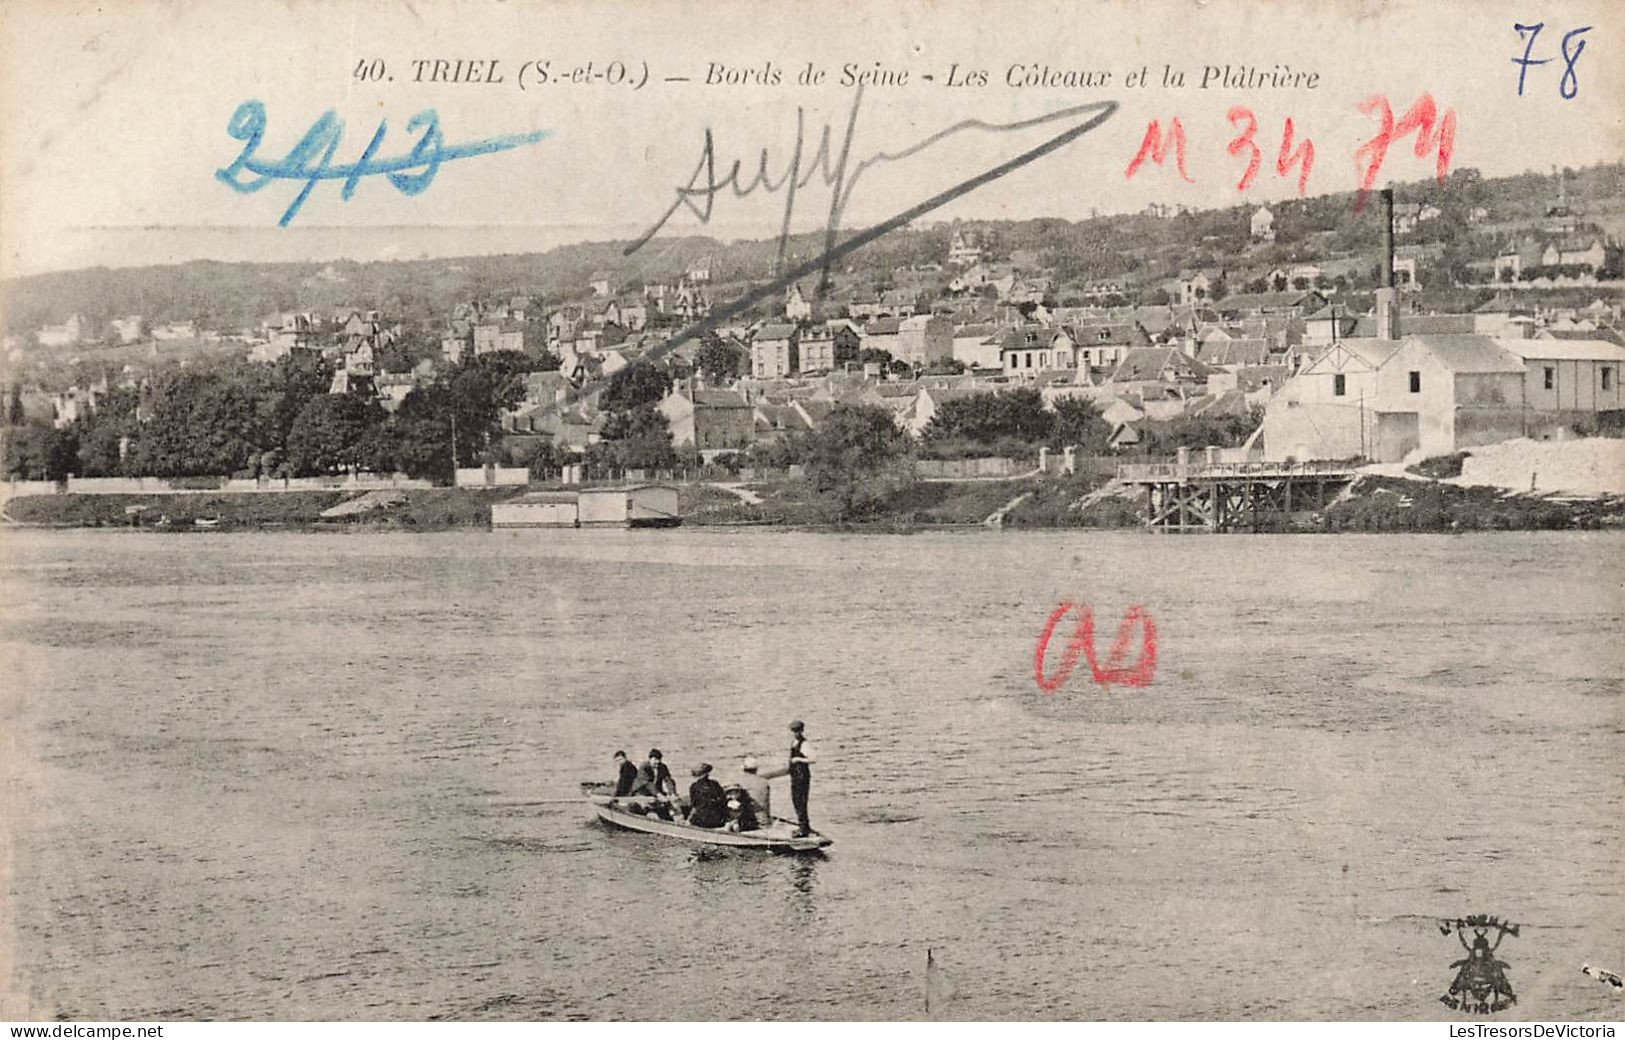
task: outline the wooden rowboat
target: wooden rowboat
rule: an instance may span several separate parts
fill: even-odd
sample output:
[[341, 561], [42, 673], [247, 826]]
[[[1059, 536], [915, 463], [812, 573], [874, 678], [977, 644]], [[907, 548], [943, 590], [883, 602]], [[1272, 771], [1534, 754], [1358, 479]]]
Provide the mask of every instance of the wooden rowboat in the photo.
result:
[[714, 846], [770, 850], [776, 852], [803, 853], [816, 852], [833, 844], [831, 839], [815, 833], [805, 837], [795, 837], [796, 824], [776, 818], [770, 826], [750, 831], [735, 832], [720, 828], [714, 829], [691, 826], [679, 817], [668, 822], [656, 816], [634, 813], [626, 807], [633, 802], [646, 803], [648, 799], [618, 799], [606, 794], [588, 792], [585, 797], [600, 819], [609, 824], [620, 828]]

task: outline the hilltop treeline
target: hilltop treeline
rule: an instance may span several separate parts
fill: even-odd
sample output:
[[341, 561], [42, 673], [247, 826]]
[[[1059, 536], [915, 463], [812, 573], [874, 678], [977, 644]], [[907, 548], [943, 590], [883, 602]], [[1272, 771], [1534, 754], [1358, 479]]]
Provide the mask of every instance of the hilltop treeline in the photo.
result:
[[[548, 304], [583, 297], [592, 274], [606, 272], [617, 289], [636, 289], [650, 281], [676, 282], [693, 263], [707, 258], [716, 283], [759, 281], [772, 277], [778, 253], [776, 240], [727, 244], [696, 236], [661, 240], [628, 257], [621, 242], [578, 243], [535, 254], [369, 262], [231, 263], [208, 261], [128, 269], [94, 268], [13, 279], [0, 286], [0, 307], [6, 332], [20, 335], [78, 313], [89, 319], [92, 338], [110, 319], [139, 314], [153, 324], [191, 320], [206, 330], [236, 331], [281, 311], [375, 308], [403, 321], [433, 324], [463, 300], [522, 294], [540, 295]], [[975, 230], [994, 257], [1024, 256], [1062, 287], [1103, 279], [1148, 280], [1191, 267], [1222, 267], [1248, 248], [1248, 204], [1167, 216], [1140, 214], [1102, 216], [1084, 220], [978, 221], [960, 225]], [[1485, 179], [1474, 169], [1459, 169], [1440, 184], [1429, 179], [1397, 188], [1402, 200], [1437, 205], [1444, 215], [1429, 228], [1429, 239], [1444, 243], [1456, 263], [1507, 225], [1538, 219], [1559, 195], [1559, 175], [1532, 173]], [[1277, 242], [1254, 261], [1293, 262], [1362, 251], [1374, 254], [1381, 230], [1370, 209], [1356, 214], [1351, 192], [1275, 203]], [[897, 270], [943, 261], [953, 229], [937, 226], [899, 229], [841, 260], [841, 280], [883, 286]], [[1562, 171], [1562, 190], [1579, 209], [1618, 208], [1625, 199], [1625, 163]], [[792, 236], [786, 254], [805, 261], [823, 249], [821, 232]], [[1469, 214], [1480, 207], [1490, 214], [1485, 227], [1469, 228]]]

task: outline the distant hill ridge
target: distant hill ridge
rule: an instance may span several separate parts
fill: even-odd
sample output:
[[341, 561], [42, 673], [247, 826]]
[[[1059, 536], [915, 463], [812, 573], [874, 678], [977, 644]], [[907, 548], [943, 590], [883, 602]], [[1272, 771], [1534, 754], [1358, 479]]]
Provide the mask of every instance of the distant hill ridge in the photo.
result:
[[[606, 273], [613, 294], [654, 282], [675, 283], [694, 265], [705, 259], [717, 286], [771, 278], [778, 244], [772, 239], [725, 244], [703, 235], [657, 239], [632, 256], [624, 255], [625, 242], [580, 242], [539, 253], [412, 260], [275, 263], [199, 261], [137, 268], [95, 268], [22, 277], [0, 284], [0, 310], [6, 332], [19, 335], [83, 314], [93, 337], [113, 319], [138, 314], [152, 324], [193, 320], [203, 329], [238, 331], [279, 312], [375, 308], [396, 319], [432, 326], [444, 320], [457, 302], [525, 294], [540, 298], [546, 307], [587, 298], [590, 277]], [[1245, 219], [1258, 205], [1239, 201], [1235, 206], [1165, 215], [1143, 213], [1103, 216], [1082, 220], [977, 221], [900, 229], [842, 261], [842, 285], [882, 284], [899, 268], [945, 262], [954, 226], [975, 230], [999, 258], [1020, 257], [1029, 268], [1052, 278], [1058, 291], [1114, 278], [1134, 287], [1173, 277], [1182, 269], [1223, 268], [1251, 249], [1250, 263], [1260, 261]], [[1547, 174], [1529, 173], [1485, 180], [1471, 170], [1455, 170], [1442, 186], [1430, 180], [1395, 186], [1401, 200], [1437, 205], [1448, 217], [1436, 230], [1459, 248], [1481, 252], [1516, 227], [1537, 222], [1562, 193], [1576, 213], [1616, 236], [1625, 225], [1625, 162]], [[1261, 262], [1291, 263], [1350, 253], [1374, 255], [1379, 232], [1370, 207], [1355, 215], [1352, 192], [1269, 204], [1276, 217], [1277, 239]], [[807, 259], [822, 249], [822, 233], [793, 236], [788, 255]], [[1465, 219], [1474, 210], [1488, 211], [1473, 227]]]

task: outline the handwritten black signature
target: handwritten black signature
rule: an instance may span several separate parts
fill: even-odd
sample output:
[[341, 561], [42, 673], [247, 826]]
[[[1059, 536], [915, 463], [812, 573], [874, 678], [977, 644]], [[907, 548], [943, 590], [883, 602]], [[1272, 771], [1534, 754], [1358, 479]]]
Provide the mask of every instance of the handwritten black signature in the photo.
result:
[[[1090, 119], [996, 173], [991, 180], [1064, 144], [1099, 125], [1115, 112], [1118, 103], [1110, 101], [1067, 107], [1028, 119], [1001, 124], [972, 119], [960, 121], [897, 151], [880, 151], [848, 167], [863, 96], [862, 85], [855, 90], [838, 153], [832, 150], [832, 126], [824, 123], [811, 158], [806, 160], [805, 110], [798, 107], [795, 140], [790, 160], [776, 181], [770, 173], [770, 149], [761, 148], [753, 176], [744, 182], [744, 161], [736, 159], [719, 181], [714, 131], [707, 126], [700, 158], [686, 184], [676, 187], [674, 202], [646, 232], [626, 247], [623, 254], [632, 255], [649, 242], [684, 207], [704, 223], [710, 222], [717, 196], [728, 189], [739, 199], [761, 190], [771, 194], [784, 191], [785, 199], [779, 236], [776, 269], [782, 270], [798, 191], [820, 178], [831, 194], [821, 266], [825, 280], [844, 211], [861, 176], [873, 166], [908, 159], [954, 135], [973, 130], [999, 133], [1017, 131], [1090, 113]], [[930, 209], [981, 185], [986, 180], [974, 179], [951, 191]]]
[[[1027, 120], [1004, 124], [965, 119], [898, 151], [877, 153], [854, 165], [850, 179], [845, 173], [862, 97], [861, 85], [854, 97], [839, 158], [830, 170], [829, 131], [827, 124], [813, 162], [814, 173], [821, 167], [833, 193], [823, 252], [707, 315], [640, 357], [635, 363], [653, 363], [687, 342], [712, 331], [816, 271], [825, 279], [832, 263], [889, 233], [1057, 150], [1099, 127], [1119, 109], [1119, 102], [1108, 100], [1064, 108]], [[972, 129], [1005, 132], [1088, 115], [1042, 143], [906, 209], [836, 244], [840, 215], [859, 176], [872, 166], [913, 156], [953, 134]], [[677, 188], [677, 199], [664, 216], [645, 234], [624, 249], [629, 256], [649, 241], [682, 206], [687, 205], [705, 222], [710, 216], [716, 195], [728, 188], [741, 197], [759, 188], [772, 192], [786, 187], [786, 208], [779, 245], [781, 265], [796, 188], [809, 184], [812, 173], [801, 177], [801, 123], [798, 113], [798, 143], [787, 174], [774, 183], [766, 176], [767, 150], [763, 149], [756, 176], [748, 186], [739, 183], [742, 163], [736, 161], [722, 181], [715, 180], [715, 153], [712, 132], [708, 129], [702, 159], [688, 185]], [[576, 396], [586, 395], [603, 383], [601, 379], [581, 388]], [[705, 187], [694, 187], [702, 171], [706, 174]]]

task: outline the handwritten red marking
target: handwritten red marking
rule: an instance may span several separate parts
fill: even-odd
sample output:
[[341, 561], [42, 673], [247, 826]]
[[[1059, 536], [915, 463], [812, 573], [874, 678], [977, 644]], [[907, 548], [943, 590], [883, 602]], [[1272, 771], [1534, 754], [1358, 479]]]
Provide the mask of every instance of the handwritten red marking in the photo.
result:
[[[1036, 645], [1034, 657], [1034, 674], [1037, 685], [1045, 694], [1053, 694], [1070, 678], [1081, 655], [1088, 661], [1093, 681], [1098, 685], [1146, 686], [1150, 684], [1155, 674], [1157, 646], [1156, 626], [1152, 616], [1140, 605], [1131, 606], [1121, 621], [1104, 669], [1099, 665], [1095, 649], [1093, 611], [1089, 606], [1063, 601], [1050, 615]], [[1045, 660], [1048, 646], [1061, 619], [1075, 609], [1079, 610], [1079, 618], [1072, 637], [1063, 650], [1059, 667], [1053, 676], [1045, 676]], [[1131, 666], [1125, 664], [1136, 626], [1140, 631], [1140, 652], [1138, 660]]]
[[1242, 106], [1235, 106], [1229, 109], [1227, 117], [1231, 124], [1239, 128], [1244, 121], [1246, 127], [1228, 145], [1229, 155], [1239, 156], [1248, 149], [1251, 153], [1245, 171], [1237, 184], [1237, 190], [1245, 191], [1255, 178], [1261, 165], [1261, 153], [1254, 140], [1258, 126], [1257, 118], [1252, 111]]
[[1169, 144], [1174, 146], [1176, 167], [1182, 179], [1189, 183], [1196, 183], [1186, 170], [1186, 143], [1185, 132], [1180, 119], [1176, 117], [1172, 121], [1166, 139], [1163, 134], [1158, 120], [1153, 120], [1149, 123], [1140, 148], [1125, 170], [1125, 179], [1131, 179], [1148, 157], [1159, 166], [1164, 164]]
[[1380, 124], [1378, 132], [1356, 150], [1356, 162], [1361, 178], [1356, 200], [1356, 211], [1361, 210], [1382, 166], [1391, 143], [1411, 133], [1417, 133], [1414, 151], [1417, 158], [1423, 158], [1430, 149], [1437, 149], [1435, 175], [1438, 182], [1443, 183], [1449, 170], [1453, 149], [1457, 116], [1452, 108], [1440, 114], [1431, 95], [1425, 91], [1396, 123], [1389, 100], [1383, 95], [1372, 96], [1360, 104], [1359, 109], [1363, 115], [1378, 117]]
[[1306, 184], [1313, 165], [1315, 152], [1313, 142], [1306, 136], [1296, 149], [1293, 149], [1294, 125], [1291, 117], [1286, 117], [1284, 124], [1283, 135], [1280, 153], [1276, 164], [1277, 174], [1284, 177], [1295, 163], [1299, 166], [1297, 190], [1300, 197], [1305, 194]]

